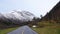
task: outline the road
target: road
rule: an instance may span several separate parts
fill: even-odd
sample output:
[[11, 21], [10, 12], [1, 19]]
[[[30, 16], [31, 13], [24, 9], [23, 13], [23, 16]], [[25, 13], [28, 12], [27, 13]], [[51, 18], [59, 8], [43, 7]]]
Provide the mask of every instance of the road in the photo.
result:
[[23, 26], [21, 27], [20, 27], [17, 29], [11, 32], [7, 33], [8, 34], [38, 34], [29, 27], [27, 26]]

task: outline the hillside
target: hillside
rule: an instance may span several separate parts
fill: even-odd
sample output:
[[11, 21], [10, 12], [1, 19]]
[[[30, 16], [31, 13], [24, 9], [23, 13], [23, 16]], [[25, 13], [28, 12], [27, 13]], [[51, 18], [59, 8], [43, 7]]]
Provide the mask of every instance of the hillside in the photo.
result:
[[47, 21], [60, 23], [60, 0], [52, 9], [52, 10], [43, 17], [42, 20]]
[[0, 13], [0, 28], [1, 28], [11, 27], [12, 25], [12, 27], [22, 25], [26, 25], [28, 21], [32, 21], [32, 20], [35, 16], [35, 15], [27, 11], [19, 11], [15, 10], [17, 11], [12, 11], [8, 13]]

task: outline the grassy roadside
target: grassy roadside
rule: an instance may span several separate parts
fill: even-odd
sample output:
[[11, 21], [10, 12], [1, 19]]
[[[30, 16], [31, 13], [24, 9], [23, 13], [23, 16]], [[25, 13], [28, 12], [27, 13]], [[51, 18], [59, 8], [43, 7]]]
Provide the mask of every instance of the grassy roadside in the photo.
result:
[[60, 34], [60, 28], [54, 28], [48, 27], [50, 28], [47, 27], [43, 27], [45, 28], [31, 28], [34, 30], [39, 34]]
[[43, 27], [35, 27], [37, 28], [30, 27], [39, 34], [60, 34], [60, 25], [58, 24], [45, 24], [41, 25], [40, 23], [40, 26], [45, 26]]
[[15, 27], [11, 28], [3, 29], [0, 30], [0, 34], [6, 34], [11, 31], [17, 29], [19, 27]]

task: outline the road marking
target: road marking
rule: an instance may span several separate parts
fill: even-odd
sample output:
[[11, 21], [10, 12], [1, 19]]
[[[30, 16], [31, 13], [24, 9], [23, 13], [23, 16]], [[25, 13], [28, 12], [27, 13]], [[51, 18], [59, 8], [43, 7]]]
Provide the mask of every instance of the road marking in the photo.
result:
[[22, 34], [24, 34], [24, 30], [23, 29]]

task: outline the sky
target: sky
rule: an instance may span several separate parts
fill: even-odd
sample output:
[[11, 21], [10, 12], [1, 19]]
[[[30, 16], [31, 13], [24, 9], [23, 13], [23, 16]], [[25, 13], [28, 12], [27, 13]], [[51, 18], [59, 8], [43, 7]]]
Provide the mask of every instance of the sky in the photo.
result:
[[3, 13], [7, 13], [12, 11], [13, 10], [21, 10], [28, 11], [34, 14], [35, 16], [40, 17], [40, 15], [44, 15], [42, 16], [46, 15], [46, 13], [50, 11], [60, 0], [0, 0], [0, 12]]

